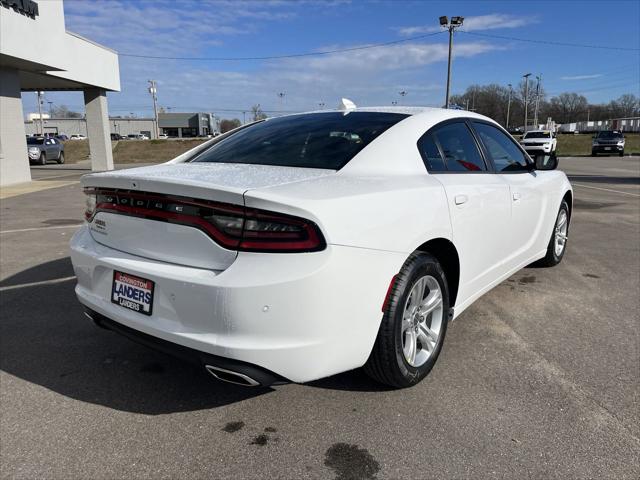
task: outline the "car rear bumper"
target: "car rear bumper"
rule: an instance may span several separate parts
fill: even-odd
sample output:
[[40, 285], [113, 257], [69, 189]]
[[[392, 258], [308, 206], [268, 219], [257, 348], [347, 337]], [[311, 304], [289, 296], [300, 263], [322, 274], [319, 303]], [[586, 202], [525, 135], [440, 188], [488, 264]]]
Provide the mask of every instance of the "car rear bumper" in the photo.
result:
[[[71, 256], [78, 282], [76, 291], [79, 301], [98, 316], [112, 322], [111, 327], [122, 326], [148, 337], [189, 349], [199, 355], [208, 355], [256, 367], [276, 377], [298, 382], [306, 382], [358, 367], [365, 363], [375, 340], [382, 315], [381, 308], [390, 280], [399, 270], [406, 258], [406, 254], [332, 245], [322, 252], [291, 254], [240, 253], [234, 263], [223, 272], [164, 263], [126, 253], [98, 244], [84, 225], [71, 240]], [[112, 303], [111, 296], [114, 269], [155, 282], [152, 315], [146, 316]]]

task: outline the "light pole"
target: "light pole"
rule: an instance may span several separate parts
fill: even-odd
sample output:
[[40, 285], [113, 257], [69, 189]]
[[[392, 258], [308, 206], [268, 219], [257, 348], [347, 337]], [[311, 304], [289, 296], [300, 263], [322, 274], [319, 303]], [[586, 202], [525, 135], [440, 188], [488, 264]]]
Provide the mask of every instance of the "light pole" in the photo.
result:
[[53, 117], [52, 112], [52, 106], [53, 102], [51, 101], [46, 102], [49, 104], [49, 117], [51, 118]]
[[512, 84], [508, 84], [509, 89], [508, 98], [508, 102], [506, 118], [506, 128], [508, 131], [509, 127], [510, 107], [511, 103], [512, 93]]
[[391, 102], [393, 106], [396, 106], [398, 103], [398, 101], [394, 100]]
[[43, 136], [44, 134], [43, 118], [42, 109], [42, 104], [43, 102], [42, 97], [44, 93], [45, 92], [39, 91], [37, 91], [37, 98], [39, 115], [40, 125], [40, 135]]
[[532, 73], [528, 73], [522, 76], [525, 80], [524, 104], [524, 132], [525, 134], [527, 130], [528, 116], [528, 79], [531, 74]]
[[449, 108], [450, 89], [451, 75], [452, 53], [453, 43], [453, 34], [455, 29], [463, 25], [464, 17], [459, 16], [455, 16], [451, 18], [451, 23], [446, 16], [440, 16], [439, 21], [441, 26], [449, 31], [449, 39], [448, 62], [448, 67], [445, 104], [445, 108]]
[[536, 98], [534, 116], [534, 120], [535, 128], [538, 128], [538, 120], [539, 100], [540, 96], [541, 78], [542, 78], [541, 74], [538, 76], [536, 76], [537, 81], [536, 90]]
[[280, 92], [276, 95], [279, 97], [280, 103], [279, 102], [281, 111], [282, 110], [283, 102], [283, 101], [285, 94], [284, 92]]
[[325, 103], [323, 102], [319, 102], [318, 104], [321, 110], [324, 109]]
[[402, 90], [404, 91], [400, 91], [399, 94], [403, 99], [408, 93], [409, 92]]
[[155, 127], [155, 138], [157, 139], [159, 135], [158, 115], [157, 104], [157, 85], [155, 80], [148, 80], [149, 85], [148, 92], [152, 95], [154, 111]]

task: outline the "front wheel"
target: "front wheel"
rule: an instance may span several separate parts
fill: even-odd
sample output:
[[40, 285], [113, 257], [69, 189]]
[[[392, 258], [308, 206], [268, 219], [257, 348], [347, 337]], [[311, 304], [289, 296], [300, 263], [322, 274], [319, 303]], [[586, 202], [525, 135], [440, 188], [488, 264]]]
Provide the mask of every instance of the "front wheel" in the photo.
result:
[[64, 152], [60, 152], [59, 159], [58, 157], [57, 163], [60, 164], [64, 164], [65, 162]]
[[39, 159], [39, 164], [42, 165], [46, 165], [46, 154], [43, 152], [41, 152]]
[[566, 250], [566, 246], [568, 238], [568, 230], [570, 218], [568, 203], [563, 200], [556, 219], [545, 257], [535, 263], [537, 266], [550, 267], [557, 265], [561, 262]]
[[365, 372], [376, 381], [398, 388], [408, 387], [417, 384], [428, 374], [433, 367], [441, 350], [446, 331], [449, 311], [449, 300], [448, 287], [445, 275], [438, 261], [427, 253], [417, 252], [410, 256], [396, 277], [386, 304], [383, 317], [375, 344], [364, 368]]
[[620, 151], [622, 152], [619, 152], [619, 156], [622, 157], [624, 156], [624, 151]]

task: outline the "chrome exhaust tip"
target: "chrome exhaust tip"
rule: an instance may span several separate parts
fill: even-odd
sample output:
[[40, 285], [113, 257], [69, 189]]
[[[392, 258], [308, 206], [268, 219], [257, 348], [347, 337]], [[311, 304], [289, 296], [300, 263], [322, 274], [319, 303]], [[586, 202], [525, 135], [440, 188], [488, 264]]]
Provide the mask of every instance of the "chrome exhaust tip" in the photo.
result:
[[228, 370], [218, 367], [210, 365], [205, 365], [205, 369], [213, 376], [218, 380], [238, 385], [250, 387], [260, 386], [260, 383], [250, 377], [246, 375], [241, 373]]

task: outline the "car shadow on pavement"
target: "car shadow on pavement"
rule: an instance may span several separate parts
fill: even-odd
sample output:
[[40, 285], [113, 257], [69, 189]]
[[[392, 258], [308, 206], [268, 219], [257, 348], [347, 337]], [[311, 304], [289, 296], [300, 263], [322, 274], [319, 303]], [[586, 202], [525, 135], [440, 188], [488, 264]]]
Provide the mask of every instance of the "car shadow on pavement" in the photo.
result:
[[0, 287], [14, 286], [0, 292], [0, 369], [13, 376], [41, 386], [75, 400], [102, 405], [117, 410], [152, 415], [215, 408], [271, 392], [270, 388], [247, 388], [219, 382], [198, 367], [137, 344], [115, 333], [95, 327], [83, 314], [83, 310], [74, 293], [75, 279], [62, 280], [57, 283], [27, 285], [31, 283], [73, 276], [68, 257], [43, 264], [12, 276], [1, 282]]

